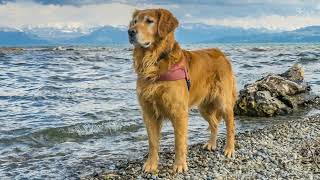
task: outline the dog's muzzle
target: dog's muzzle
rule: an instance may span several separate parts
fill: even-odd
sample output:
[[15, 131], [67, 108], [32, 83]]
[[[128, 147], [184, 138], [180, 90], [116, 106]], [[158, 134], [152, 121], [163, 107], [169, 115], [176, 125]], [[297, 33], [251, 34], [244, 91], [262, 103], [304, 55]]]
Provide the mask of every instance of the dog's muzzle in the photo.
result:
[[132, 44], [136, 42], [136, 37], [137, 31], [134, 29], [130, 29], [128, 30], [129, 42]]

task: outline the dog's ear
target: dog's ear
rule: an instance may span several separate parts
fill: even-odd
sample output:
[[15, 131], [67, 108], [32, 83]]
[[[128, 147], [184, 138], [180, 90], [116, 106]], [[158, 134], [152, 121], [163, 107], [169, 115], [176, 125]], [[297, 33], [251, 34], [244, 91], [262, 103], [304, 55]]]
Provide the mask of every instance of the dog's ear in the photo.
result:
[[132, 18], [129, 24], [129, 26], [130, 28], [133, 24], [133, 19], [137, 16], [140, 11], [140, 10], [135, 9], [132, 15]]
[[159, 9], [157, 10], [159, 18], [158, 25], [158, 34], [160, 38], [164, 38], [167, 34], [173, 31], [177, 28], [179, 23], [177, 19], [175, 18], [171, 12], [165, 9]]
[[136, 17], [134, 16], [138, 16], [136, 15], [141, 11], [137, 9], [135, 9], [132, 15], [132, 19]]

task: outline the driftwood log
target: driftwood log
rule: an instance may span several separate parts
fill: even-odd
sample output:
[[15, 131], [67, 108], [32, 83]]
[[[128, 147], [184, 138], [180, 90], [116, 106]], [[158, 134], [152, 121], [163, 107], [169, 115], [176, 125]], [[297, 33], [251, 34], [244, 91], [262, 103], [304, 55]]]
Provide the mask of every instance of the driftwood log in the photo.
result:
[[301, 106], [306, 106], [312, 101], [310, 93], [311, 89], [309, 85], [304, 81], [304, 72], [303, 68], [299, 64], [295, 64], [288, 70], [282, 74], [270, 74], [255, 82], [254, 83], [245, 85], [244, 89], [239, 92], [239, 97], [236, 104], [235, 108], [235, 112], [237, 115], [256, 116], [268, 116], [283, 115], [288, 114], [296, 110]]

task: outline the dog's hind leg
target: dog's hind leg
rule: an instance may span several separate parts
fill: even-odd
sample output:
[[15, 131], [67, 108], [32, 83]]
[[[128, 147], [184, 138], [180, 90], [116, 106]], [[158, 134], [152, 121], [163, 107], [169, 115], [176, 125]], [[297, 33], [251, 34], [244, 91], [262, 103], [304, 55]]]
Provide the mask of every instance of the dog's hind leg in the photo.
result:
[[205, 120], [209, 123], [209, 127], [211, 132], [210, 138], [207, 143], [206, 142], [203, 146], [203, 150], [204, 149], [211, 151], [211, 150], [215, 150], [217, 146], [216, 144], [218, 131], [219, 122], [221, 121], [221, 116], [219, 112], [214, 110], [212, 107], [203, 105], [199, 107], [200, 114], [202, 115]]
[[227, 156], [229, 158], [234, 154], [235, 150], [234, 146], [235, 142], [235, 130], [234, 117], [234, 113], [232, 108], [227, 108], [224, 113], [223, 116], [224, 120], [225, 118], [227, 133], [227, 139], [226, 146], [224, 152], [225, 156]]

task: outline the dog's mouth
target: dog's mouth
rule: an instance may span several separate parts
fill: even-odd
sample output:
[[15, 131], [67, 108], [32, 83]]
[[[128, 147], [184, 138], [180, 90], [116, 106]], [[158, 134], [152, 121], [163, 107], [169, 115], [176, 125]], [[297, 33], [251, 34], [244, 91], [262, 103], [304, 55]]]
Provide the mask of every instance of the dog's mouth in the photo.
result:
[[129, 37], [129, 41], [131, 44], [135, 44], [136, 42], [135, 38], [131, 37]]
[[151, 45], [151, 42], [145, 42], [147, 43], [143, 43], [143, 47], [147, 48], [148, 47]]
[[130, 43], [134, 45], [139, 45], [144, 48], [147, 48], [153, 43], [149, 42], [143, 42], [143, 43], [136, 40], [136, 38], [132, 37], [130, 37], [129, 40]]

